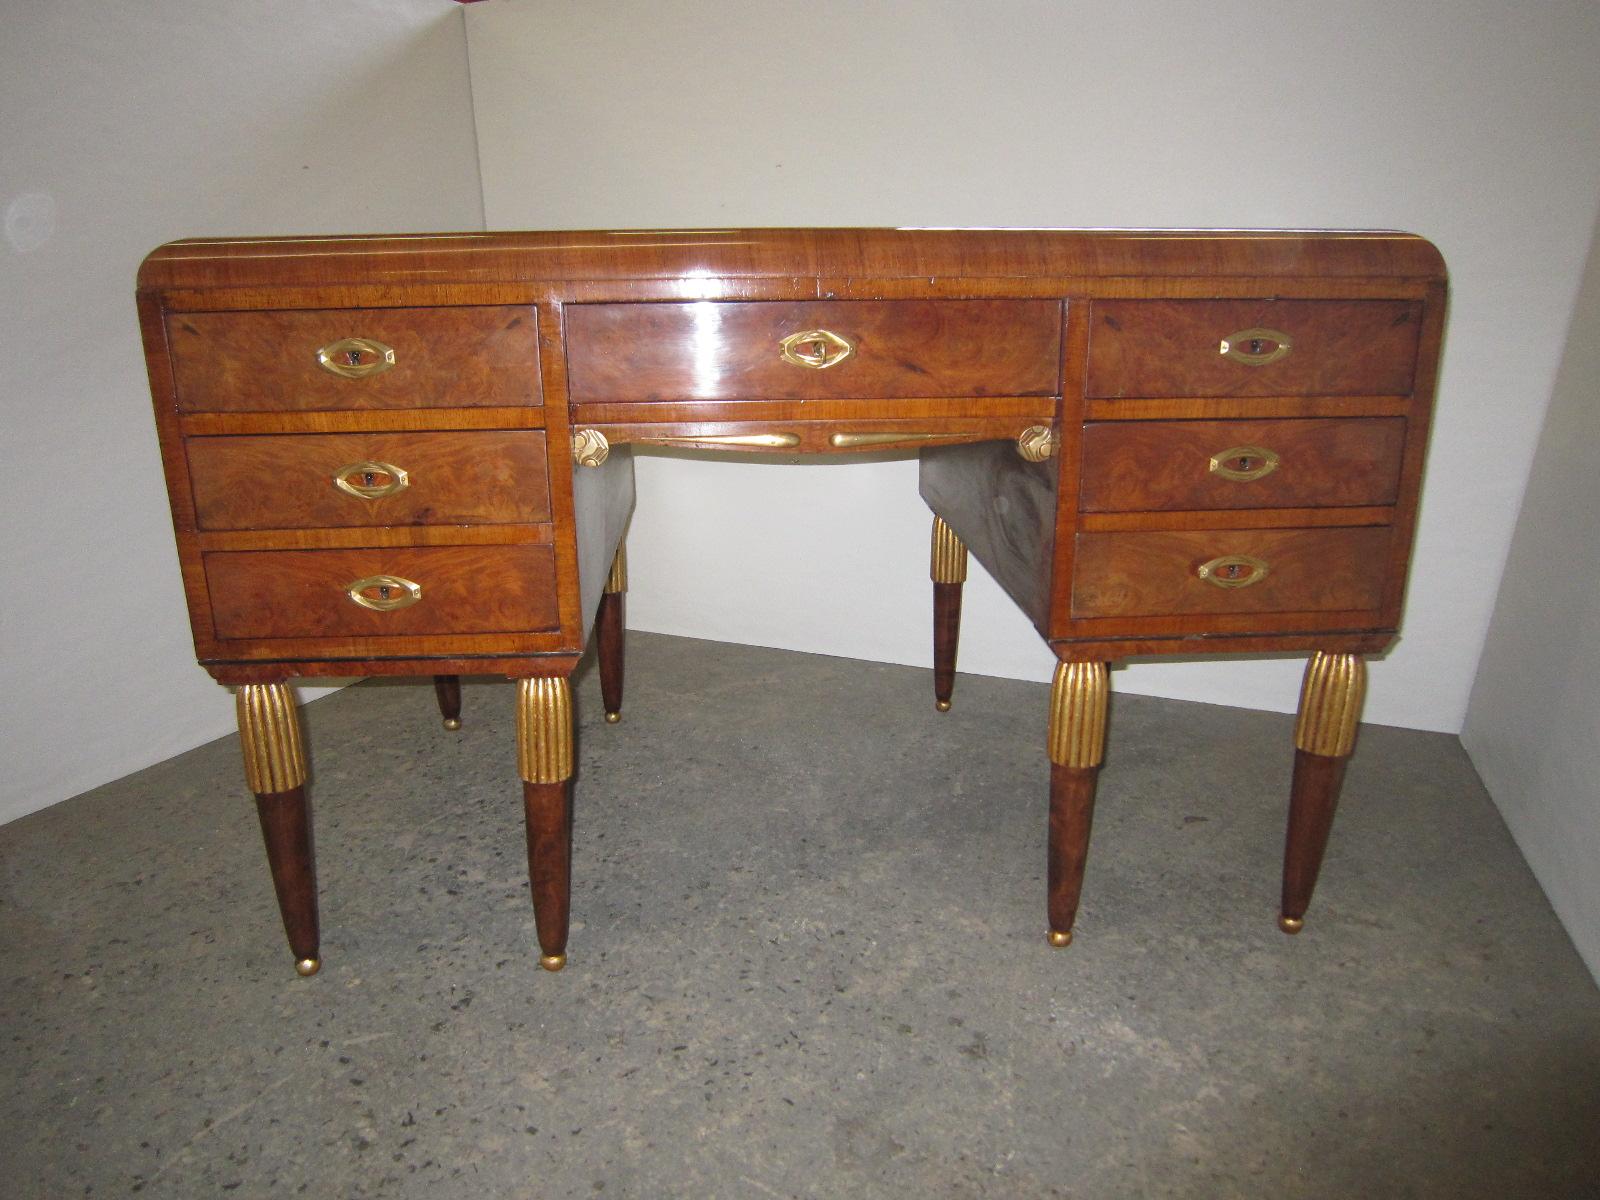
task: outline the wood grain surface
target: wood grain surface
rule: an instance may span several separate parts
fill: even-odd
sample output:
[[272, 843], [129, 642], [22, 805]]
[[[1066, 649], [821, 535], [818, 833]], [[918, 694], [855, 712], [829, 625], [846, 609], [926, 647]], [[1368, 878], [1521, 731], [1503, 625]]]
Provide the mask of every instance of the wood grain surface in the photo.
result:
[[[180, 412], [238, 412], [537, 405], [540, 399], [535, 310], [519, 306], [468, 306], [464, 307], [169, 313], [167, 323]], [[394, 366], [364, 378], [344, 378], [319, 366], [318, 350], [344, 338], [371, 338], [394, 349]]]
[[[471, 432], [191, 438], [188, 449], [198, 527], [202, 530], [227, 530], [410, 525], [462, 525], [548, 522], [551, 514], [544, 433], [527, 429]], [[407, 486], [394, 494], [373, 499], [352, 495], [334, 485], [335, 474], [361, 461], [385, 464], [407, 472]]]

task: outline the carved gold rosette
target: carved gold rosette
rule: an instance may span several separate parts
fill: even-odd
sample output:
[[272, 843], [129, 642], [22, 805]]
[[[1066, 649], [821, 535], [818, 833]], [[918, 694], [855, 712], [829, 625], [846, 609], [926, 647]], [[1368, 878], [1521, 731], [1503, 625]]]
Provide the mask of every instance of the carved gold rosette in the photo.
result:
[[933, 518], [931, 545], [931, 578], [934, 583], [965, 583], [967, 576], [967, 549], [954, 532], [939, 516]]
[[1295, 745], [1300, 750], [1324, 756], [1341, 757], [1349, 755], [1353, 750], [1366, 687], [1366, 668], [1364, 660], [1358, 655], [1343, 653], [1332, 654], [1319, 651], [1309, 660], [1304, 677], [1295, 731]]
[[565, 678], [537, 677], [517, 680], [517, 746], [519, 773], [524, 781], [531, 783], [559, 783], [571, 777], [573, 770], [572, 708], [570, 686]]
[[626, 545], [625, 541], [619, 545], [604, 588], [604, 593], [625, 593], [628, 587]]
[[1093, 768], [1103, 763], [1108, 701], [1108, 668], [1105, 662], [1062, 662], [1057, 665], [1052, 687], [1048, 739], [1048, 753], [1051, 762], [1057, 765], [1078, 768]]
[[248, 684], [239, 687], [236, 694], [236, 709], [247, 785], [254, 794], [269, 794], [289, 791], [306, 783], [307, 770], [297, 711], [292, 691], [285, 682]]

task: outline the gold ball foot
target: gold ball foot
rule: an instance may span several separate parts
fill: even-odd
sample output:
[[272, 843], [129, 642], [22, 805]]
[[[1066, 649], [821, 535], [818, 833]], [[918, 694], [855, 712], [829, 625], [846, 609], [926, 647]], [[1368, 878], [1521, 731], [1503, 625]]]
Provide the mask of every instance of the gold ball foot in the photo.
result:
[[554, 972], [562, 970], [566, 964], [566, 953], [540, 956], [539, 963], [542, 968], [548, 971]]
[[309, 977], [315, 975], [320, 969], [320, 959], [313, 957], [308, 957], [296, 961], [295, 968], [300, 977]]
[[1073, 931], [1063, 931], [1051, 930], [1048, 936], [1049, 944], [1056, 948], [1064, 948], [1071, 945], [1073, 938]]
[[452, 717], [443, 719], [443, 728], [448, 731], [459, 731], [462, 727], [461, 719]]
[[942, 713], [947, 712], [951, 710], [952, 704], [950, 700], [945, 699], [943, 700], [936, 700], [936, 710]]
[[1303, 918], [1294, 918], [1280, 915], [1278, 922], [1280, 929], [1286, 934], [1292, 935], [1297, 934], [1302, 930], [1304, 923]]
[[607, 712], [605, 715], [605, 721], [609, 724], [616, 724], [620, 722], [621, 718], [620, 712]]

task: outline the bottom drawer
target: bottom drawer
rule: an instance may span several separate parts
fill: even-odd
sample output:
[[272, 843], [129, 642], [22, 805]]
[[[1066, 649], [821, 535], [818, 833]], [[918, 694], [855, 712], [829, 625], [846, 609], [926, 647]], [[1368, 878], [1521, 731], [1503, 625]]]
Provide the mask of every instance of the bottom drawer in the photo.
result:
[[1374, 610], [1382, 601], [1391, 536], [1390, 527], [1086, 533], [1077, 537], [1071, 614], [1080, 618], [1246, 613]]
[[203, 559], [217, 638], [225, 639], [457, 634], [536, 631], [555, 628], [558, 622], [553, 548], [547, 544], [290, 551], [235, 551], [207, 553]]

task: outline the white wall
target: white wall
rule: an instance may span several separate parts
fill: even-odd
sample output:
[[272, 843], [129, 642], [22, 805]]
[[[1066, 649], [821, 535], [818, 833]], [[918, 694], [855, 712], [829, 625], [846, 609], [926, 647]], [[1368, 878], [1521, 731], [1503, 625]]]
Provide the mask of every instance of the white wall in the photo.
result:
[[179, 236], [482, 228], [461, 9], [449, 0], [239, 0], [56, 1], [6, 4], [0, 43], [0, 339], [3, 540], [0, 544], [0, 739], [0, 822], [34, 810], [223, 734], [233, 727], [231, 698], [195, 665], [159, 462], [133, 301], [134, 273], [145, 252]]
[[1600, 981], [1600, 223], [1596, 224], [1587, 268], [1549, 412], [1540, 441], [1461, 737], [1515, 838], [1592, 972]]
[[[1441, 730], [1459, 729], [1600, 194], [1600, 7], [1584, 0], [1517, 5], [1471, 0], [1446, 5], [1386, 0], [1262, 5], [1233, 0], [1205, 4], [915, 0], [877, 5], [821, 0], [802, 6], [768, 0], [618, 0], [597, 6], [490, 0], [466, 12], [486, 214], [490, 228], [858, 224], [1395, 227], [1432, 237], [1453, 269], [1453, 312], [1404, 640], [1372, 673], [1369, 720]], [[930, 661], [925, 510], [915, 494], [915, 465], [781, 467], [640, 457], [638, 510], [630, 540], [630, 621], [641, 628], [910, 663]], [[1118, 689], [1287, 711], [1297, 699], [1299, 663], [1141, 664], [1117, 675]], [[1052, 662], [1043, 645], [995, 586], [975, 572], [966, 601], [960, 665], [966, 670], [1044, 680]]]

